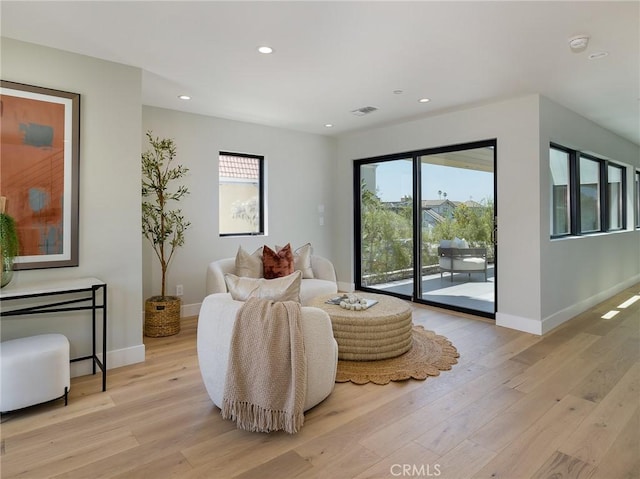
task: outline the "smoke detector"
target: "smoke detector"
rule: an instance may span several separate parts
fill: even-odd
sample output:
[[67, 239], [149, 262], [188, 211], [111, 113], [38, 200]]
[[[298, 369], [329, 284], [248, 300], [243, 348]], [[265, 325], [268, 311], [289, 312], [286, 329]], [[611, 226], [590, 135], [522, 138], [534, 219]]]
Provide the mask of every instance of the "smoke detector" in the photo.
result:
[[353, 110], [352, 109], [351, 113], [357, 116], [363, 116], [378, 110], [378, 108], [371, 106], [368, 106]]
[[570, 38], [568, 42], [570, 48], [572, 52], [577, 53], [584, 51], [587, 48], [589, 41], [590, 36], [582, 34], [583, 35], [577, 35]]

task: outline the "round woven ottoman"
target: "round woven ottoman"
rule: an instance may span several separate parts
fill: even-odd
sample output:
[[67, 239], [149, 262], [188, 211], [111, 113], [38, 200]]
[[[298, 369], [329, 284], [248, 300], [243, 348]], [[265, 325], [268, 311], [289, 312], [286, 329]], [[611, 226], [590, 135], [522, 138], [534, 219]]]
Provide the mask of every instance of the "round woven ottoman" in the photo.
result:
[[313, 299], [309, 305], [326, 311], [331, 319], [334, 336], [338, 345], [338, 357], [342, 360], [363, 361], [378, 360], [392, 358], [405, 353], [412, 347], [412, 309], [404, 302], [394, 297], [369, 293], [358, 293], [359, 296], [369, 299], [374, 299], [379, 302], [363, 311], [354, 311], [343, 309], [339, 305], [327, 304], [326, 301], [336, 297], [336, 294], [322, 295]]

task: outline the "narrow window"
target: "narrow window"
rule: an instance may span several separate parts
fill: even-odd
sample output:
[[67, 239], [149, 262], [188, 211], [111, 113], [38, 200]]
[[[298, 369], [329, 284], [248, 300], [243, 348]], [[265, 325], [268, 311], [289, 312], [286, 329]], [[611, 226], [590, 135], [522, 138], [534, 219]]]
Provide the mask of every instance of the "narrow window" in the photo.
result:
[[263, 176], [264, 162], [264, 157], [260, 156], [222, 152], [219, 153], [219, 227], [221, 236], [236, 235], [255, 235], [264, 234]]
[[635, 172], [635, 222], [636, 228], [640, 228], [640, 170]]
[[624, 219], [624, 169], [618, 165], [608, 164], [607, 169], [607, 190], [608, 212], [608, 230], [619, 230], [625, 228]]
[[555, 148], [551, 148], [550, 153], [551, 193], [550, 191], [551, 209], [551, 236], [560, 236], [570, 234], [570, 175], [570, 157], [569, 153]]
[[580, 157], [579, 175], [580, 217], [580, 233], [596, 232], [601, 230], [600, 209], [600, 190], [601, 186], [600, 173], [600, 162], [586, 157]]

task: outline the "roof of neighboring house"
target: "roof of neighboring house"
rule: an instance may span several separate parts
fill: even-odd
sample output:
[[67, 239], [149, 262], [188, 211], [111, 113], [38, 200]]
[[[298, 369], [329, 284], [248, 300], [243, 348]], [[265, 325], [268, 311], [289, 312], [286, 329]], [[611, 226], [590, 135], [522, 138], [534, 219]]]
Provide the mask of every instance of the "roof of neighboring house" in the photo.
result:
[[431, 208], [443, 205], [443, 204], [448, 203], [454, 206], [455, 206], [455, 202], [452, 201], [447, 199], [438, 199], [436, 200], [422, 200], [422, 207], [425, 208]]
[[259, 180], [259, 160], [255, 158], [251, 158], [238, 156], [220, 155], [219, 158], [219, 177]]
[[437, 223], [444, 221], [445, 219], [443, 216], [437, 213], [431, 209], [425, 209], [424, 212], [424, 214], [431, 216]]

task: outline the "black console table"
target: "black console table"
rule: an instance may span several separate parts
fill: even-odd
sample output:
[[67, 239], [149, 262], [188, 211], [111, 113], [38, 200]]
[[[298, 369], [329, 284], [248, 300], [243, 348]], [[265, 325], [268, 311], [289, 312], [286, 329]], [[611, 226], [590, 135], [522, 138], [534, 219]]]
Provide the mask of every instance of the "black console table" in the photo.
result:
[[[84, 310], [91, 311], [92, 327], [92, 354], [71, 359], [71, 362], [87, 360], [92, 360], [93, 374], [96, 374], [96, 366], [102, 371], [102, 391], [106, 391], [107, 359], [107, 347], [106, 343], [107, 329], [107, 284], [96, 278], [80, 278], [64, 280], [20, 285], [11, 284], [0, 290], [0, 301], [2, 305], [0, 312], [0, 317], [16, 316]], [[102, 314], [102, 361], [97, 355], [96, 316], [100, 310]], [[35, 299], [44, 297], [44, 302], [31, 306], [6, 304], [11, 301]], [[54, 298], [62, 295], [72, 295], [71, 299]]]

